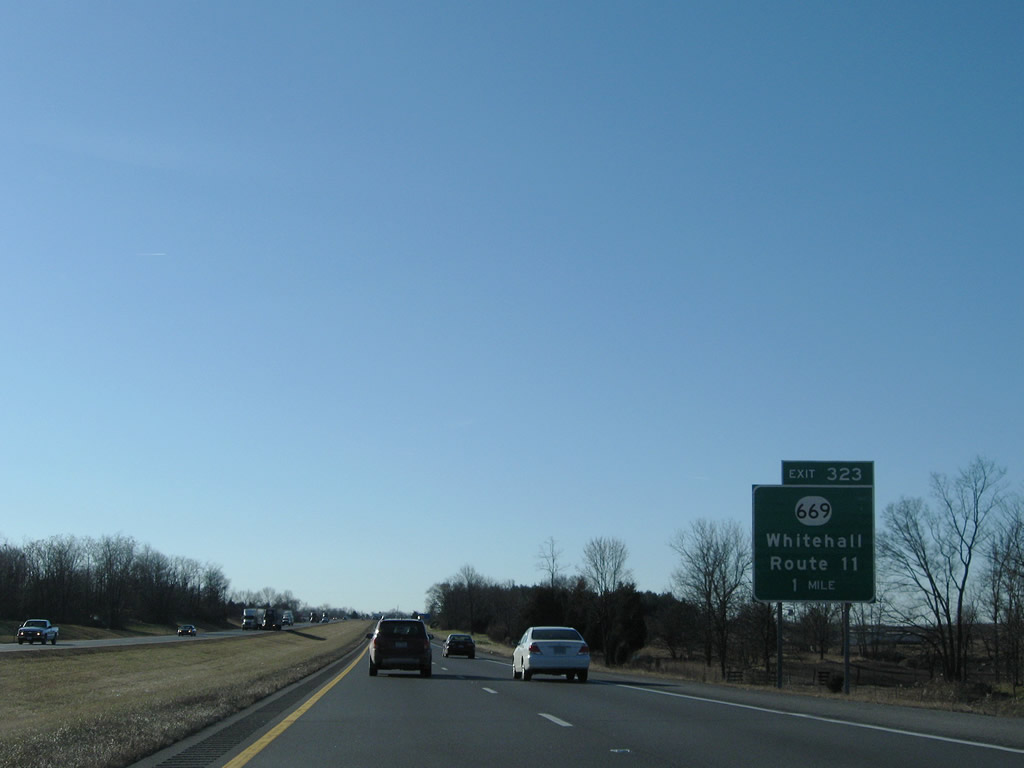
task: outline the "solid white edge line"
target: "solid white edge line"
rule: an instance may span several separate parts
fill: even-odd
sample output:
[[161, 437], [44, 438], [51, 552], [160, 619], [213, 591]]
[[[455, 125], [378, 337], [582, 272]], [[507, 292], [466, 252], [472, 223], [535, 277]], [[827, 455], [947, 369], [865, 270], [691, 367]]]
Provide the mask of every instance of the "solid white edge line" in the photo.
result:
[[619, 687], [642, 692], [680, 698], [761, 712], [865, 729], [980, 748], [996, 750], [1019, 754], [1024, 754], [1024, 749], [972, 741], [881, 726], [806, 714], [718, 700], [709, 698], [658, 690], [623, 684], [613, 684]]

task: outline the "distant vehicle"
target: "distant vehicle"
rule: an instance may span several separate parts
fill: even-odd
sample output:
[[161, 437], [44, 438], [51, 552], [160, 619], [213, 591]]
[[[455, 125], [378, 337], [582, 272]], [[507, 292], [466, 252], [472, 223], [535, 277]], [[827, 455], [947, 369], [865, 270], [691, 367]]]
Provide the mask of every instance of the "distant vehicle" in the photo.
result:
[[48, 641], [54, 646], [57, 641], [59, 633], [59, 628], [51, 624], [49, 620], [43, 619], [29, 619], [17, 630], [16, 637], [18, 644], [22, 644], [27, 641], [30, 645], [38, 640], [42, 645]]
[[264, 610], [261, 624], [261, 628], [265, 630], [281, 630], [282, 627], [280, 615], [276, 609], [268, 608]]
[[328, 612], [323, 612], [320, 619], [321, 623], [326, 623], [330, 621], [329, 617], [327, 613]]
[[294, 626], [294, 616], [293, 611], [289, 610], [284, 610], [281, 615], [281, 622], [282, 626]]
[[513, 679], [530, 680], [534, 674], [563, 675], [570, 681], [576, 678], [583, 683], [587, 682], [590, 660], [589, 647], [576, 629], [568, 627], [540, 626], [528, 628], [513, 651], [512, 667]]
[[319, 620], [315, 612], [310, 612], [309, 621], [311, 623], [315, 623]]
[[190, 624], [186, 624], [178, 627], [177, 632], [177, 636], [196, 636], [197, 632], [196, 627]]
[[245, 608], [243, 611], [241, 628], [244, 630], [250, 629], [254, 630], [259, 629], [263, 618], [263, 609], [255, 608]]
[[424, 623], [417, 619], [380, 619], [373, 633], [365, 635], [370, 640], [369, 649], [369, 676], [376, 676], [379, 669], [419, 670], [421, 677], [432, 677], [432, 652], [430, 640], [434, 636], [429, 634]]
[[446, 657], [453, 655], [464, 655], [471, 659], [475, 659], [475, 642], [471, 636], [466, 634], [449, 634], [445, 641], [443, 646], [442, 655]]

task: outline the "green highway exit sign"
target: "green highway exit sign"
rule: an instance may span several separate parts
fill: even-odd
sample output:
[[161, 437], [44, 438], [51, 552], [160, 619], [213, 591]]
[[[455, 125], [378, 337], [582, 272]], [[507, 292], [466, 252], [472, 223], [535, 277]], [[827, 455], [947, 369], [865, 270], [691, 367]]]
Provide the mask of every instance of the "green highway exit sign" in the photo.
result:
[[[874, 599], [875, 575], [874, 552], [874, 490], [870, 482], [863, 485], [840, 484], [838, 471], [836, 484], [753, 486], [752, 495], [753, 518], [753, 591], [755, 600], [771, 602], [869, 602]], [[841, 463], [820, 462], [825, 467], [841, 467]], [[815, 462], [796, 462], [801, 465], [819, 464]], [[821, 479], [827, 482], [827, 471]]]
[[782, 485], [854, 485], [873, 486], [874, 461], [782, 461]]

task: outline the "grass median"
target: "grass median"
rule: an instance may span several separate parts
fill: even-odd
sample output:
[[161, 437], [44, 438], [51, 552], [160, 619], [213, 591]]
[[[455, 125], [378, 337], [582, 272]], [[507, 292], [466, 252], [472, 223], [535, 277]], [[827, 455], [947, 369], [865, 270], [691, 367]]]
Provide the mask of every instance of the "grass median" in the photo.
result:
[[91, 649], [48, 648], [32, 652], [0, 654], [0, 679], [4, 700], [4, 716], [0, 721], [0, 765], [15, 767], [44, 764], [80, 768], [114, 768], [132, 763], [238, 711], [329, 664], [363, 643], [365, 634], [373, 628], [371, 622], [347, 621], [299, 628], [293, 631], [256, 633], [242, 637]]

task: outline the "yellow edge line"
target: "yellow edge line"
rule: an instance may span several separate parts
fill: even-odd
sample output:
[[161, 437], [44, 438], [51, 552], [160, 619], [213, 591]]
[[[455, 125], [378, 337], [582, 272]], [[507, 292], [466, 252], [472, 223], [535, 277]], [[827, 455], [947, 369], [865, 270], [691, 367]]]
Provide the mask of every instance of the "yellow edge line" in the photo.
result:
[[226, 764], [222, 768], [240, 768], [245, 765], [279, 736], [315, 704], [324, 695], [347, 675], [363, 657], [367, 651], [365, 647], [362, 652], [348, 666], [326, 685], [320, 689], [273, 728]]

